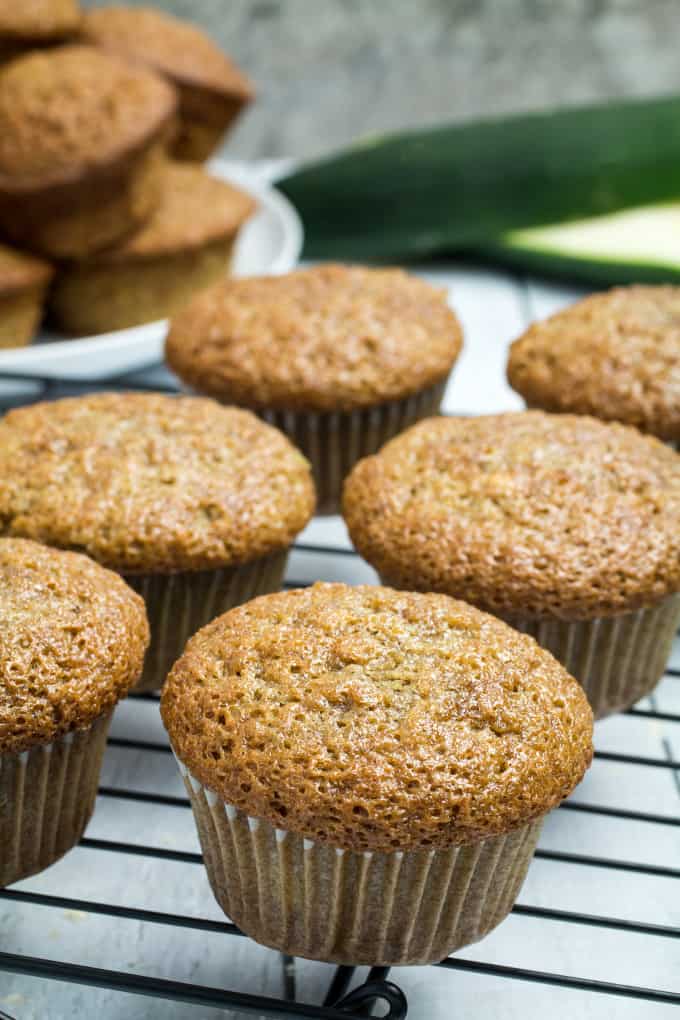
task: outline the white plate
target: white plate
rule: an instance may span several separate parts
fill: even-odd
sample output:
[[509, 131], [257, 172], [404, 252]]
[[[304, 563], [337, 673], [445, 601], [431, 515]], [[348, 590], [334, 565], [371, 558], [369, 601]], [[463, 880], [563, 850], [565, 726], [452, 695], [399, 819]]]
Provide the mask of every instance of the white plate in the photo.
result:
[[[31, 346], [0, 351], [0, 376], [32, 376], [75, 380], [82, 379], [102, 379], [134, 371], [161, 360], [168, 320], [159, 320], [139, 326], [108, 333], [72, 339], [43, 331]], [[232, 264], [232, 274], [237, 276], [285, 273], [295, 266], [301, 252], [303, 235], [301, 222], [296, 211], [284, 196], [266, 183], [262, 175], [244, 165], [217, 160], [210, 164], [210, 172], [252, 194], [259, 203], [259, 209], [239, 233]]]

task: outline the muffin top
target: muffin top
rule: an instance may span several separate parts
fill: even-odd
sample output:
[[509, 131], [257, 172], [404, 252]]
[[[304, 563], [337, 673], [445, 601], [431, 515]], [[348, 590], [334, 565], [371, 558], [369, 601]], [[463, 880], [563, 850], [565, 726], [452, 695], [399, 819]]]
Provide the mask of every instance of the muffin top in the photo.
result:
[[24, 253], [0, 244], [0, 295], [8, 295], [26, 289], [46, 284], [51, 278], [53, 274], [53, 268], [49, 263]]
[[282, 828], [339, 848], [384, 851], [442, 847], [475, 841], [514, 829], [552, 809], [578, 784], [592, 757], [592, 716], [581, 688], [551, 655], [500, 621], [448, 596], [404, 593], [378, 587], [317, 584], [310, 588], [260, 597], [221, 616], [196, 634], [171, 672], [162, 693], [161, 712], [175, 752], [191, 774], [231, 805]]
[[129, 59], [152, 66], [179, 84], [191, 85], [222, 94], [250, 99], [253, 94], [251, 83], [203, 31], [192, 24], [150, 7], [109, 6], [85, 12], [82, 24], [82, 33], [86, 40]]
[[680, 440], [680, 287], [635, 285], [593, 295], [541, 322], [535, 323], [512, 345], [508, 365], [508, 379], [529, 405], [552, 411], [569, 411], [627, 423], [667, 440]]
[[159, 205], [147, 224], [123, 243], [100, 253], [87, 261], [107, 264], [152, 258], [162, 255], [188, 251], [230, 237], [255, 210], [257, 204], [250, 196], [231, 185], [212, 176], [196, 164], [189, 163], [169, 162], [163, 170]]
[[0, 533], [31, 538], [59, 547], [76, 549], [125, 574], [205, 569], [238, 564], [286, 548], [312, 515], [315, 495], [307, 461], [280, 432], [240, 409], [222, 407], [208, 399], [141, 393], [105, 393], [36, 404], [12, 410], [0, 422]]
[[445, 418], [424, 420], [385, 445], [379, 454], [359, 461], [344, 485], [343, 512], [356, 548], [391, 584], [461, 596], [480, 607], [499, 614], [571, 619], [612, 615], [650, 605], [680, 588], [680, 456], [666, 445], [631, 428], [586, 417], [522, 412], [474, 418]]
[[61, 183], [102, 166], [145, 144], [165, 128], [176, 108], [176, 96], [172, 87], [152, 72], [132, 65], [87, 46], [70, 45], [32, 53], [11, 62], [0, 70], [0, 189], [25, 193], [38, 186]]
[[380, 269], [328, 264], [283, 275], [228, 280], [202, 292], [173, 319], [166, 344], [166, 359], [181, 378], [199, 390], [255, 409], [353, 410], [410, 395], [445, 378], [457, 357], [462, 344], [460, 324], [446, 302], [446, 292], [398, 269]]
[[19, 753], [36, 745], [47, 744], [67, 732], [87, 727], [101, 715], [112, 709], [139, 677], [149, 637], [149, 630], [143, 600], [116, 575], [80, 554], [55, 550], [24, 539], [0, 539], [0, 753]]
[[81, 21], [81, 14], [78, 0], [5, 0], [0, 9], [0, 39], [10, 39], [38, 41], [49, 41], [62, 38], [76, 31]]

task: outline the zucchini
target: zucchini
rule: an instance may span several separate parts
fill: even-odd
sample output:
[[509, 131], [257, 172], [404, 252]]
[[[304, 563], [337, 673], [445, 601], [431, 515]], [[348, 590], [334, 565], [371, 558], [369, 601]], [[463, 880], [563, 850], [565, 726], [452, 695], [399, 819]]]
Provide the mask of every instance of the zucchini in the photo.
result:
[[481, 255], [530, 271], [598, 284], [612, 285], [639, 282], [659, 283], [680, 281], [680, 202], [638, 207], [599, 217], [510, 232], [497, 243], [484, 247]]
[[502, 235], [513, 229], [605, 214], [626, 207], [673, 199], [680, 194], [680, 95], [485, 120], [368, 139], [338, 155], [307, 165], [277, 183], [299, 210], [305, 226], [305, 256], [312, 258], [386, 259], [419, 257], [444, 250], [454, 250]]

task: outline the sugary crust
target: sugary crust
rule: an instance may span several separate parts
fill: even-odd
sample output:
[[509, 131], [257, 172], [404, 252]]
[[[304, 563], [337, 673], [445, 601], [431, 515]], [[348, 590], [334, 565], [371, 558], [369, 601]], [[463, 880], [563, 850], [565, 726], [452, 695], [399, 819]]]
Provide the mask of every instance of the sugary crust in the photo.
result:
[[114, 393], [64, 399], [11, 410], [0, 423], [0, 533], [31, 538], [56, 546], [84, 551], [103, 564], [124, 573], [168, 572], [206, 569], [246, 562], [288, 546], [308, 521], [314, 509], [314, 492], [308, 463], [281, 433], [244, 411], [219, 406], [211, 400], [155, 394]]
[[581, 688], [547, 652], [500, 621], [445, 596], [404, 593], [378, 587], [317, 584], [311, 588], [261, 597], [218, 618], [196, 634], [171, 672], [162, 693], [161, 712], [175, 752], [191, 773], [226, 802], [287, 830], [342, 849], [394, 851], [468, 843], [511, 830], [551, 810], [578, 784], [592, 757], [592, 716]]
[[343, 512], [356, 548], [390, 583], [412, 589], [440, 591], [463, 598], [484, 609], [505, 615], [583, 619], [612, 615], [652, 605], [680, 588], [680, 456], [666, 445], [631, 428], [586, 417], [522, 412], [495, 416], [429, 419], [411, 428], [355, 467], [344, 486]]
[[248, 102], [253, 96], [252, 84], [203, 31], [189, 23], [150, 7], [109, 6], [85, 12], [82, 24], [82, 34], [86, 40], [120, 56], [150, 65], [180, 85], [193, 85], [227, 96], [237, 96]]
[[54, 269], [49, 263], [19, 251], [0, 244], [0, 296], [4, 296], [24, 290], [46, 285], [53, 276]]
[[462, 346], [461, 328], [453, 312], [446, 303], [446, 293], [399, 269], [378, 269], [328, 264], [283, 275], [229, 280], [202, 293], [173, 319], [166, 344], [166, 358], [180, 377], [197, 390], [254, 409], [347, 411], [405, 397], [435, 384], [449, 374]]
[[57, 40], [72, 34], [78, 29], [81, 19], [80, 5], [76, 0], [6, 0], [0, 11], [0, 40], [32, 41], [36, 43]]
[[0, 753], [16, 754], [37, 745], [49, 743], [67, 732], [87, 727], [116, 704], [139, 678], [150, 634], [143, 602], [118, 576], [79, 554], [59, 551], [22, 539], [0, 539], [0, 749]]
[[544, 321], [535, 323], [512, 345], [508, 365], [508, 380], [530, 405], [552, 411], [569, 411], [627, 423], [666, 440], [680, 440], [680, 287], [636, 285], [590, 296]]

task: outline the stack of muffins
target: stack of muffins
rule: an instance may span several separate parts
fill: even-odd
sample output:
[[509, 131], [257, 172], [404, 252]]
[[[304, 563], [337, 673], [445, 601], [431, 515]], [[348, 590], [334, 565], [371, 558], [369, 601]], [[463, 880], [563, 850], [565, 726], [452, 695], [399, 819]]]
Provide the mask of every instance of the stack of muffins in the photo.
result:
[[7, 6], [0, 13], [0, 235], [6, 243], [0, 249], [0, 347], [29, 344], [45, 311], [56, 326], [70, 334], [101, 333], [168, 316], [182, 306], [194, 292], [227, 274], [236, 233], [255, 209], [252, 198], [209, 174], [201, 167], [252, 96], [251, 84], [213, 43], [195, 27], [150, 8], [104, 7], [81, 15], [76, 0], [44, 0]]

